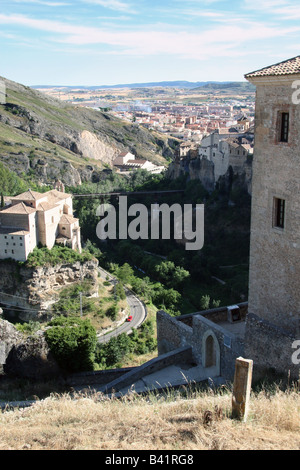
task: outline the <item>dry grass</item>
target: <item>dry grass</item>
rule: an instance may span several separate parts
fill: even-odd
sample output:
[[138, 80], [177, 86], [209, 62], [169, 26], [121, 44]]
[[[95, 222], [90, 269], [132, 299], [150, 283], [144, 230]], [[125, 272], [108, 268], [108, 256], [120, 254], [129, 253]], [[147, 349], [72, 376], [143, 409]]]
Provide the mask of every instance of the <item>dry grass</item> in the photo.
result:
[[229, 390], [223, 393], [205, 392], [190, 393], [188, 398], [183, 398], [173, 392], [168, 396], [160, 397], [152, 395], [143, 398], [132, 395], [121, 400], [106, 398], [98, 394], [73, 397], [69, 395], [52, 396], [28, 408], [3, 412], [0, 416], [0, 450], [8, 449], [55, 450], [216, 450], [295, 450], [300, 448], [300, 394], [294, 389], [287, 392], [278, 391], [273, 395], [263, 392], [252, 396], [250, 414], [247, 424], [231, 419], [231, 394]]

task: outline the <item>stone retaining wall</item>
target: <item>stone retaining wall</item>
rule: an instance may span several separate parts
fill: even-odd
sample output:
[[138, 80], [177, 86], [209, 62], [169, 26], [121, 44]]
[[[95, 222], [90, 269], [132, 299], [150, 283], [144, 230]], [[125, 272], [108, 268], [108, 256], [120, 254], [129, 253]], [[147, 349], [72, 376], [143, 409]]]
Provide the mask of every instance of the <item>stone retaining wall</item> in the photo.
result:
[[188, 346], [186, 347], [179, 348], [170, 352], [157, 357], [134, 369], [125, 374], [121, 377], [113, 381], [102, 387], [101, 391], [107, 393], [111, 393], [114, 391], [118, 391], [125, 387], [129, 387], [136, 382], [141, 379], [145, 376], [153, 373], [172, 365], [185, 364], [190, 364], [192, 359], [192, 349]]
[[[192, 349], [192, 360], [194, 364], [201, 365], [207, 368], [207, 346], [206, 341], [209, 337], [213, 338], [215, 351], [215, 369], [217, 374], [228, 380], [233, 380], [234, 375], [235, 359], [240, 356], [244, 356], [244, 339], [230, 332], [211, 320], [210, 316], [214, 318], [218, 318], [222, 320], [227, 319], [227, 308], [214, 309], [189, 315], [185, 315], [180, 317], [172, 317], [163, 311], [157, 312], [157, 326], [158, 348], [158, 355], [176, 350], [177, 348], [190, 346]], [[246, 309], [246, 304], [241, 306]]]
[[246, 356], [254, 360], [253, 369], [253, 378], [256, 380], [270, 376], [271, 378], [275, 375], [281, 374], [285, 380], [290, 376], [291, 379], [299, 380], [300, 374], [300, 364], [293, 364], [292, 357], [296, 351], [292, 346], [295, 340], [300, 340], [300, 331], [298, 337], [271, 323], [262, 319], [253, 313], [249, 313], [247, 317], [246, 326], [246, 337], [245, 352]]

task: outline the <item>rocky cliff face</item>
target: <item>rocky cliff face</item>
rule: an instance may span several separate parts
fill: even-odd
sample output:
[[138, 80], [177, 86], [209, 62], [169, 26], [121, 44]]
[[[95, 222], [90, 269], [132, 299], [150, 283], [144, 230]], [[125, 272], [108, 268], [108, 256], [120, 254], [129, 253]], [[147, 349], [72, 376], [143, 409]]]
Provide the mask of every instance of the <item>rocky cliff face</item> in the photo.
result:
[[0, 375], [1, 373], [2, 365], [5, 364], [8, 355], [13, 347], [17, 344], [21, 342], [22, 336], [16, 329], [12, 324], [5, 320], [0, 319]]
[[62, 288], [74, 282], [82, 280], [89, 280], [94, 288], [95, 292], [97, 291], [98, 268], [98, 260], [92, 260], [81, 264], [80, 262], [72, 264], [60, 264], [53, 266], [48, 265], [34, 268], [20, 267], [15, 263], [5, 261], [1, 261], [0, 266], [0, 302], [8, 306], [15, 307], [18, 312], [18, 316], [22, 321], [39, 320], [48, 320], [51, 316], [51, 312], [46, 313], [48, 308], [58, 299], [58, 291]]
[[[217, 182], [215, 178], [214, 167], [214, 163], [204, 158], [204, 159], [187, 157], [178, 158], [173, 162], [170, 165], [167, 172], [168, 178], [175, 179], [185, 174], [192, 180], [200, 180], [203, 186], [208, 192], [212, 192], [215, 188]], [[248, 161], [244, 164], [244, 168], [237, 173], [238, 179], [238, 185], [242, 186], [251, 196], [252, 178], [252, 161]], [[226, 173], [219, 179], [219, 183], [227, 185], [231, 184], [230, 180], [232, 176], [232, 172], [228, 169]]]
[[61, 376], [61, 370], [50, 350], [42, 331], [41, 331], [34, 335], [20, 340], [11, 345], [9, 351], [3, 364], [3, 370], [6, 375], [13, 377], [18, 377], [29, 378], [38, 380]]
[[168, 169], [168, 175], [171, 179], [175, 179], [186, 173], [191, 180], [200, 180], [202, 184], [207, 191], [213, 191], [215, 185], [214, 168], [214, 164], [210, 161], [204, 159], [200, 160], [200, 158], [192, 159], [188, 157], [179, 159], [171, 163]]

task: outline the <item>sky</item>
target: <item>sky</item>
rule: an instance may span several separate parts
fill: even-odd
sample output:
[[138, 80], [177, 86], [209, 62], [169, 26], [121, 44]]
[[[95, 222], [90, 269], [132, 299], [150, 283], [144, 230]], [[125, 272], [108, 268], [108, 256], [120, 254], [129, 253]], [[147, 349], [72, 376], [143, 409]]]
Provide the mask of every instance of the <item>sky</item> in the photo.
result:
[[193, 81], [243, 81], [245, 74], [287, 59], [300, 55], [300, 0], [89, 0], [0, 0], [0, 75], [28, 86], [40, 85], [91, 86], [182, 80]]

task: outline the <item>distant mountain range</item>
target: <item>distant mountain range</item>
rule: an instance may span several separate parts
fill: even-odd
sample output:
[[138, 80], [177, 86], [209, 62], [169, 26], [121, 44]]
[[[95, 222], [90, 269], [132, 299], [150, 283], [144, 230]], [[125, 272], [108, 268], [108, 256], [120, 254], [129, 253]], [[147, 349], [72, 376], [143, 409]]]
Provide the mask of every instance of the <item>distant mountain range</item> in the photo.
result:
[[210, 89], [237, 88], [243, 89], [245, 91], [249, 90], [250, 92], [256, 88], [248, 82], [232, 82], [228, 81], [224, 82], [216, 82], [212, 81], [200, 82], [178, 81], [163, 81], [161, 82], [135, 83], [127, 84], [108, 85], [92, 86], [69, 86], [57, 85], [53, 86], [49, 85], [35, 85], [31, 88], [37, 88], [42, 89], [53, 88], [76, 89], [94, 90], [101, 89], [126, 88], [146, 88], [163, 87], [191, 89], [204, 88]]

